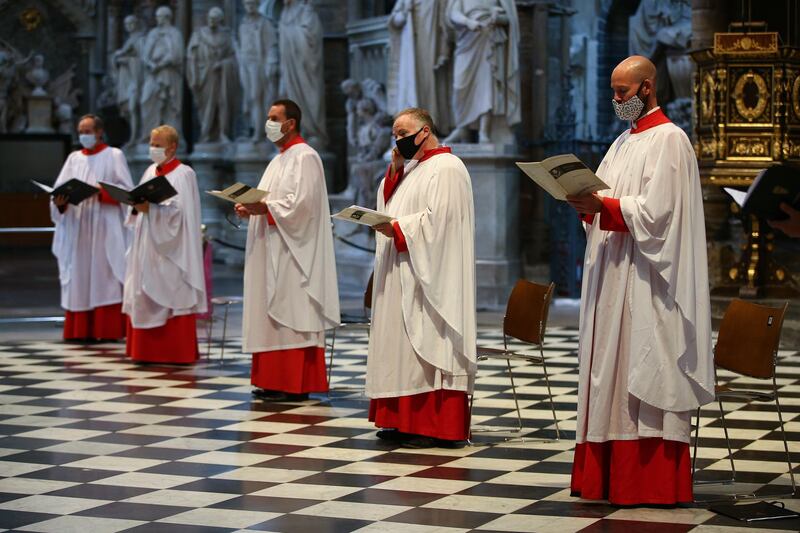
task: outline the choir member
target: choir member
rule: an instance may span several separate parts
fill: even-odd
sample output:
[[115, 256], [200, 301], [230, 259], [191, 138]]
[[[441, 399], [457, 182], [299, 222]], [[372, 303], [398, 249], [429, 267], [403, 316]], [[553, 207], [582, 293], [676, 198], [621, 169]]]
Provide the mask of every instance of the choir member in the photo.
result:
[[135, 362], [194, 363], [198, 356], [195, 315], [207, 310], [203, 263], [200, 202], [195, 172], [175, 157], [178, 146], [178, 134], [174, 127], [163, 125], [151, 130], [149, 154], [153, 164], [144, 171], [140, 184], [164, 175], [178, 194], [159, 204], [144, 202], [135, 205], [128, 220], [134, 227], [133, 241], [129, 250], [124, 292], [123, 312], [129, 316], [127, 353]]
[[366, 394], [371, 398], [369, 417], [381, 429], [376, 436], [412, 448], [460, 446], [469, 434], [468, 395], [472, 392], [476, 370], [476, 333], [474, 237], [474, 211], [470, 176], [462, 161], [439, 143], [432, 118], [425, 109], [410, 108], [400, 112], [394, 119], [393, 131], [396, 141], [391, 163], [378, 191], [378, 210], [392, 217], [392, 222], [376, 226], [376, 250], [373, 293], [373, 312], [367, 365]]
[[698, 166], [692, 145], [684, 132], [667, 118], [656, 100], [656, 68], [646, 57], [632, 56], [621, 62], [612, 73], [613, 106], [619, 118], [631, 122], [630, 127], [615, 140], [596, 172], [611, 188], [603, 193], [567, 197], [583, 219], [587, 238], [580, 317], [578, 410], [571, 488], [574, 494], [587, 499], [605, 499], [620, 505], [649, 504], [672, 505], [693, 500], [689, 445], [691, 412], [714, 398], [714, 383], [706, 245], [703, 208]]
[[277, 100], [270, 108], [265, 126], [266, 136], [279, 148], [279, 154], [270, 161], [259, 183], [259, 188], [270, 193], [261, 203], [235, 205], [237, 216], [249, 220], [244, 277], [243, 351], [252, 353], [251, 383], [255, 386], [254, 396], [268, 400], [304, 400], [310, 392], [326, 392], [328, 388], [325, 360], [325, 330], [340, 325], [339, 303], [330, 214], [324, 171], [319, 154], [301, 136], [301, 108], [292, 100]]
[[[58, 262], [61, 291], [61, 306], [65, 309], [64, 340], [107, 339], [119, 339], [125, 336], [125, 321], [121, 311], [122, 291], [125, 274], [125, 251], [130, 233], [124, 225], [127, 210], [112, 198], [101, 188], [98, 193], [76, 205], [69, 204], [66, 196], [55, 196], [51, 205], [51, 217], [55, 226], [52, 250]], [[55, 183], [57, 187], [75, 178], [95, 187], [102, 181], [126, 188], [131, 188], [131, 178], [125, 157], [119, 149], [110, 147], [103, 140], [103, 123], [99, 116], [87, 114], [78, 123], [79, 140], [83, 148], [69, 155]]]

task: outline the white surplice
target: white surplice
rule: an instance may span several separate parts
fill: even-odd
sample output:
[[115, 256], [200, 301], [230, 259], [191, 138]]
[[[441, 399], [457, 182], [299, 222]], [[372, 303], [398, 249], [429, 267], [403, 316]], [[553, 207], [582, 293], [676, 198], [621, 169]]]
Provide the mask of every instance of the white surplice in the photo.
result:
[[631, 135], [630, 130], [617, 137], [596, 173], [612, 188], [599, 194], [620, 199], [620, 209], [629, 232], [601, 231], [599, 217], [585, 227], [587, 240], [581, 307], [579, 359], [580, 368], [576, 441], [580, 443], [655, 437], [689, 443], [690, 411], [713, 399], [714, 387], [709, 291], [703, 207], [698, 167], [693, 147], [684, 132], [672, 123], [664, 123]]
[[[205, 312], [207, 308], [202, 249], [201, 220], [201, 210], [195, 172], [191, 167], [181, 164], [165, 176], [178, 194], [160, 204], [150, 204], [148, 213], [131, 214], [128, 221], [134, 225], [133, 241], [128, 252], [128, 267], [124, 289], [123, 312], [129, 315], [134, 328], [148, 329], [163, 326], [171, 317]], [[156, 165], [152, 165], [145, 170], [140, 183], [145, 183], [156, 176]]]
[[339, 300], [330, 213], [322, 162], [317, 152], [306, 143], [297, 143], [276, 156], [267, 167], [257, 187], [270, 192], [265, 201], [276, 223], [270, 227], [266, 216], [250, 216], [247, 241], [244, 276], [243, 351], [249, 353], [309, 347], [325, 347], [324, 331], [340, 324]]
[[373, 287], [372, 318], [367, 366], [366, 395], [371, 398], [387, 398], [411, 395], [445, 389], [471, 393], [476, 371], [476, 334], [474, 232], [474, 211], [470, 175], [461, 160], [448, 152], [430, 157], [421, 163], [413, 161], [406, 165], [404, 176], [386, 205], [383, 197], [384, 181], [378, 191], [378, 210], [396, 218], [408, 245], [408, 252], [398, 253], [393, 240], [376, 233], [376, 254]]
[[[130, 231], [123, 225], [128, 207], [101, 203], [97, 194], [85, 200], [76, 206], [69, 204], [64, 213], [60, 213], [54, 204], [50, 204], [51, 217], [55, 227], [52, 250], [58, 262], [61, 288], [61, 306], [66, 310], [74, 312], [87, 311], [98, 307], [120, 303], [122, 299], [122, 286], [125, 275], [125, 251], [130, 240]], [[98, 182], [103, 181], [128, 189], [133, 185], [124, 154], [117, 148], [108, 147], [92, 155], [86, 155], [78, 150], [69, 155], [55, 183], [55, 187], [76, 178], [98, 188]]]

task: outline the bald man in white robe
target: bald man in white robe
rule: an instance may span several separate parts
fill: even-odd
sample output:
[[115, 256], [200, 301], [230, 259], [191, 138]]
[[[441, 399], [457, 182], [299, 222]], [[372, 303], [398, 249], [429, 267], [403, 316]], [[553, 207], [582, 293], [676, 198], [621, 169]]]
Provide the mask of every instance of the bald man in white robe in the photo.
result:
[[586, 499], [607, 499], [613, 504], [625, 505], [646, 504], [670, 505], [693, 501], [689, 446], [691, 412], [715, 397], [704, 215], [697, 160], [687, 135], [664, 115], [656, 100], [655, 66], [645, 57], [633, 56], [620, 63], [612, 74], [613, 104], [618, 117], [632, 124], [612, 145], [596, 172], [611, 190], [567, 198], [583, 219], [587, 236], [580, 320], [578, 409], [575, 452], [571, 486], [573, 494]]

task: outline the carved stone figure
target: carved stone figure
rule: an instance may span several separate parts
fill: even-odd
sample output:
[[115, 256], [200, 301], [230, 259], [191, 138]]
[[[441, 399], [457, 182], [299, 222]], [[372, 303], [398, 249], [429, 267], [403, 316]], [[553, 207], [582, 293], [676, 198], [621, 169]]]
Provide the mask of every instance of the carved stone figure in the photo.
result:
[[150, 131], [159, 125], [164, 124], [174, 125], [180, 132], [180, 117], [182, 105], [184, 44], [181, 32], [171, 24], [172, 12], [167, 6], [161, 6], [156, 11], [156, 26], [147, 33], [142, 53], [142, 59], [144, 67], [144, 80], [141, 97], [142, 132], [140, 138], [142, 142], [148, 142]]
[[231, 31], [222, 25], [224, 16], [221, 8], [213, 7], [208, 12], [207, 20], [208, 25], [199, 29], [192, 34], [187, 50], [187, 81], [194, 95], [201, 127], [200, 142], [229, 142], [228, 133], [232, 125], [238, 92], [237, 66]]
[[24, 126], [24, 113], [22, 101], [22, 92], [19, 86], [19, 74], [20, 68], [31, 59], [30, 54], [26, 59], [14, 48], [4, 41], [0, 40], [0, 133], [5, 133], [9, 131], [20, 131]]
[[131, 132], [130, 140], [135, 141], [141, 137], [140, 93], [143, 81], [143, 67], [142, 60], [145, 37], [144, 32], [140, 29], [138, 18], [132, 14], [124, 18], [124, 26], [129, 35], [122, 47], [115, 51], [112, 57], [116, 87], [116, 100], [121, 114], [128, 122]]
[[36, 54], [33, 58], [33, 64], [26, 74], [26, 79], [33, 87], [31, 94], [33, 96], [47, 96], [47, 92], [45, 88], [50, 78], [49, 72], [44, 67], [44, 57], [40, 54]]
[[469, 130], [477, 124], [480, 144], [491, 142], [490, 135], [492, 117], [503, 117], [509, 127], [520, 122], [520, 88], [518, 50], [519, 36], [519, 23], [514, 0], [449, 0], [446, 20], [454, 27], [456, 34], [453, 71], [453, 106], [455, 129], [445, 142], [469, 142]]
[[320, 19], [309, 0], [285, 0], [279, 23], [280, 77], [279, 94], [297, 102], [303, 113], [301, 127], [303, 135], [311, 145], [319, 149], [323, 149], [327, 142], [325, 118], [325, 84], [323, 67], [322, 30]]
[[450, 62], [451, 46], [448, 36], [450, 32], [445, 23], [447, 1], [443, 0], [398, 0], [389, 18], [390, 43], [388, 73], [388, 111], [394, 114], [407, 107], [421, 107], [428, 110], [440, 132], [449, 132], [452, 124], [450, 108], [451, 66]]
[[629, 50], [631, 55], [642, 55], [651, 59], [658, 69], [657, 96], [671, 120], [688, 132], [691, 131], [691, 98], [693, 63], [687, 54], [691, 37], [691, 24], [692, 10], [689, 0], [642, 0], [635, 14], [629, 19]]
[[362, 91], [360, 83], [358, 81], [348, 78], [341, 83], [340, 87], [346, 98], [345, 104], [345, 108], [347, 120], [346, 127], [348, 145], [353, 148], [357, 147], [358, 123], [357, 105], [362, 96]]
[[258, 0], [244, 0], [245, 15], [239, 27], [237, 46], [237, 55], [239, 67], [239, 74], [243, 91], [243, 112], [252, 130], [251, 139], [256, 142], [264, 138], [264, 125], [267, 110], [276, 97], [278, 86], [278, 30], [272, 21], [262, 16], [258, 11], [259, 5]]

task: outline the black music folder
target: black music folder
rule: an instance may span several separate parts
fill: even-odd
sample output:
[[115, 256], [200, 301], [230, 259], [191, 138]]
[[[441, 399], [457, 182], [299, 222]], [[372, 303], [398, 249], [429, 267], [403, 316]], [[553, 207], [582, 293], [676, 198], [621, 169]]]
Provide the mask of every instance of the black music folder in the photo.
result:
[[132, 190], [128, 191], [113, 185], [103, 182], [99, 182], [112, 198], [123, 204], [132, 205], [140, 203], [147, 202], [158, 204], [176, 195], [177, 191], [174, 189], [165, 176], [158, 176], [138, 186]]
[[759, 501], [759, 502], [743, 504], [735, 504], [729, 503], [712, 505], [708, 510], [745, 522], [751, 522], [780, 519], [800, 518], [800, 514], [785, 508], [783, 502], [773, 502]]
[[784, 220], [789, 216], [780, 209], [780, 204], [785, 203], [796, 209], [800, 209], [800, 167], [789, 164], [776, 164], [760, 172], [746, 192], [728, 188], [723, 189], [742, 207], [743, 213], [755, 215], [766, 220]]
[[100, 192], [100, 189], [75, 178], [73, 178], [56, 188], [50, 187], [32, 179], [31, 182], [52, 196], [67, 196], [69, 204], [77, 205], [86, 199]]

